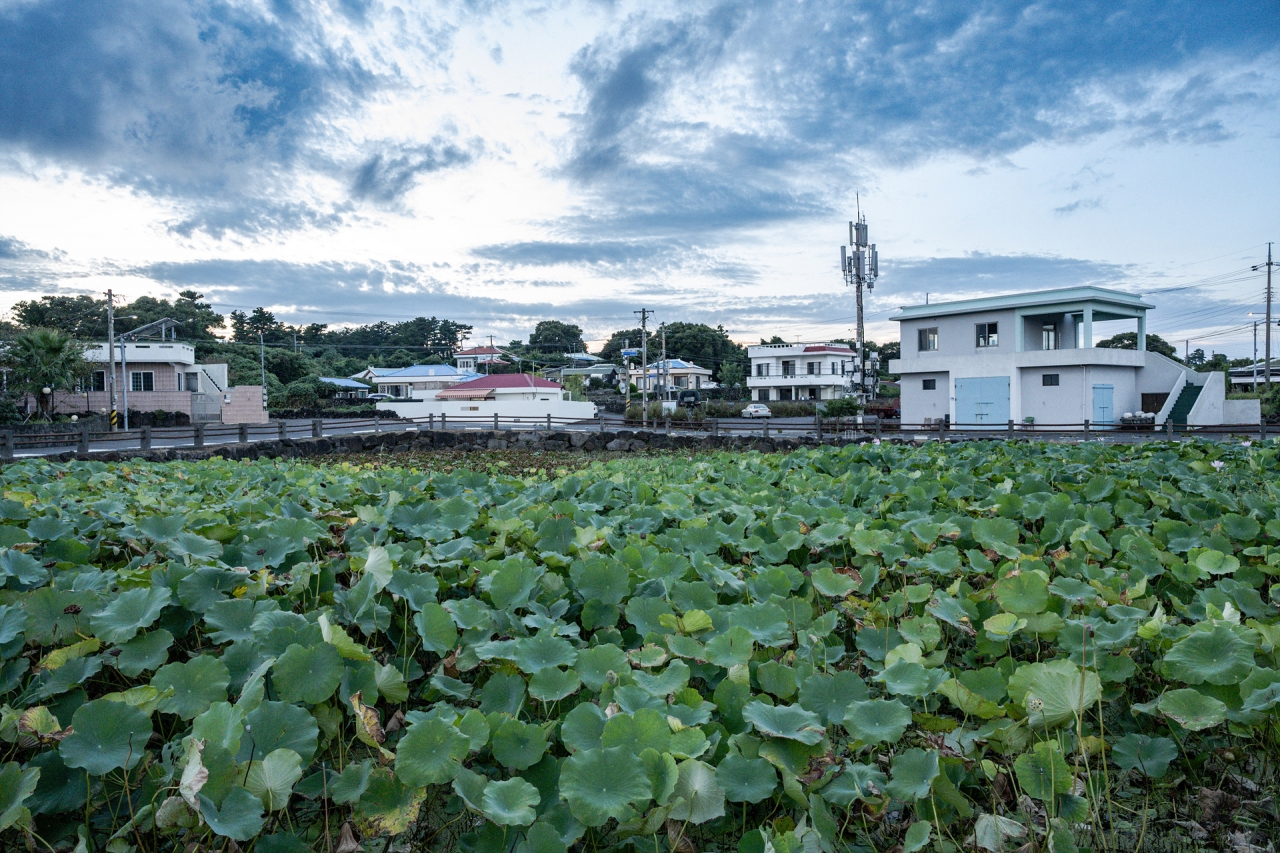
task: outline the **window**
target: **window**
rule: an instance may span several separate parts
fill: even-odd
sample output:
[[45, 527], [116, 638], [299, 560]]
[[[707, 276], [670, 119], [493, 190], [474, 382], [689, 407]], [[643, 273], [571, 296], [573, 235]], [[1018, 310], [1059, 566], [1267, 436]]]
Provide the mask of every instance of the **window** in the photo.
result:
[[768, 402], [770, 395], [768, 389], [759, 389], [757, 399], [760, 402]]
[[105, 371], [94, 371], [92, 377], [91, 391], [101, 392], [106, 390], [106, 378]]
[[796, 376], [795, 362], [793, 361], [782, 361], [782, 376]]
[[937, 351], [938, 347], [938, 327], [936, 327], [918, 329], [918, 351]]
[[989, 347], [998, 347], [998, 338], [997, 323], [980, 323], [976, 325], [976, 344], [978, 348]]
[[1059, 374], [1055, 373], [1042, 374], [1042, 386], [1059, 386]]
[[770, 365], [767, 363], [760, 363], [756, 365], [756, 373], [757, 377], [767, 377], [770, 373]]
[[936, 379], [930, 378], [932, 379], [922, 379], [922, 390], [936, 390]]
[[1042, 350], [1055, 350], [1059, 348], [1058, 341], [1057, 327], [1053, 324], [1044, 324], [1042, 328]]
[[792, 388], [783, 388], [779, 389], [779, 393], [778, 397], [779, 401], [790, 401], [793, 399]]
[[808, 398], [811, 400], [816, 400], [820, 399], [819, 394], [819, 389], [815, 387], [810, 387], [808, 390]]
[[154, 390], [154, 373], [151, 371], [131, 371], [131, 381], [130, 390], [137, 392]]
[[814, 362], [810, 361], [812, 362], [807, 362], [807, 375], [814, 375], [820, 373], [819, 364], [818, 362]]

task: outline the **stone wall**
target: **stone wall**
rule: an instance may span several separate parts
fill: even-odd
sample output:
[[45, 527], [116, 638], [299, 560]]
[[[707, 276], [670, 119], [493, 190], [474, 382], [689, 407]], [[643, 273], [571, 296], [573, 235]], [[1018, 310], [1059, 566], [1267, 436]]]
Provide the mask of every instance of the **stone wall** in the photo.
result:
[[[852, 439], [804, 437], [768, 438], [756, 436], [670, 435], [659, 432], [634, 431], [600, 432], [490, 431], [476, 430], [454, 431], [428, 431], [424, 430], [267, 441], [202, 448], [168, 448], [149, 451], [130, 450], [91, 454], [90, 459], [101, 461], [117, 461], [142, 458], [155, 461], [196, 460], [219, 456], [230, 459], [281, 458], [304, 458], [340, 453], [397, 453], [441, 451], [458, 452], [517, 449], [529, 450], [633, 453], [651, 450], [686, 450], [692, 452], [715, 450], [737, 450], [782, 451], [821, 444], [837, 446], [871, 441], [870, 435]], [[56, 461], [84, 458], [73, 451], [45, 458]]]

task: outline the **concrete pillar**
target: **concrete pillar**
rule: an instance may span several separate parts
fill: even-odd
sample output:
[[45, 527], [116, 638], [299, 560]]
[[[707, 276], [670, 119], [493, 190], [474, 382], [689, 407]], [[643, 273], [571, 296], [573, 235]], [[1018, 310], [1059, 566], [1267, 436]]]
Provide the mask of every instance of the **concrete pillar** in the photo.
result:
[[312, 438], [318, 438], [322, 437], [323, 427], [323, 420], [319, 418], [312, 419]]
[[1137, 352], [1145, 352], [1146, 348], [1146, 321], [1145, 312], [1141, 312], [1137, 319]]
[[204, 447], [205, 441], [205, 424], [201, 423], [197, 423], [194, 428], [193, 437], [193, 445], [198, 448]]
[[239, 424], [239, 434], [238, 438], [240, 443], [248, 443], [249, 439], [249, 426], [246, 422]]
[[1092, 342], [1093, 338], [1092, 332], [1093, 312], [1091, 305], [1084, 308], [1083, 318], [1082, 347], [1089, 348], [1093, 346]]
[[151, 450], [152, 444], [152, 428], [149, 426], [145, 426], [141, 427], [140, 450], [147, 451]]

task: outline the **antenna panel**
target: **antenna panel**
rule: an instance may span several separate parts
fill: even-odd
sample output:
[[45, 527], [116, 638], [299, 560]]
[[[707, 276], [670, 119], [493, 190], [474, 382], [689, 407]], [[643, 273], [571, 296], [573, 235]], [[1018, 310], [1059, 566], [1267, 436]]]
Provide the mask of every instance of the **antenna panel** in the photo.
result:
[[856, 233], [856, 246], [861, 247], [866, 247], [868, 234], [867, 225], [865, 222], [858, 222], [854, 225]]
[[842, 272], [847, 272], [848, 268], [846, 246], [841, 246], [840, 251]]
[[875, 243], [870, 246], [870, 273], [873, 277], [878, 276], [878, 254]]

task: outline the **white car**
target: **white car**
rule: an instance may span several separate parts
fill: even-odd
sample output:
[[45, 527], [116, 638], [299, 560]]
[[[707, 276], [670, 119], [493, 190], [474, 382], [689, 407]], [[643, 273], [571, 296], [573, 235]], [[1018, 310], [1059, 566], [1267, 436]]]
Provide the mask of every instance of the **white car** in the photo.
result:
[[741, 416], [745, 418], [757, 418], [762, 417], [767, 418], [771, 417], [771, 412], [769, 408], [762, 403], [751, 403], [742, 410]]

